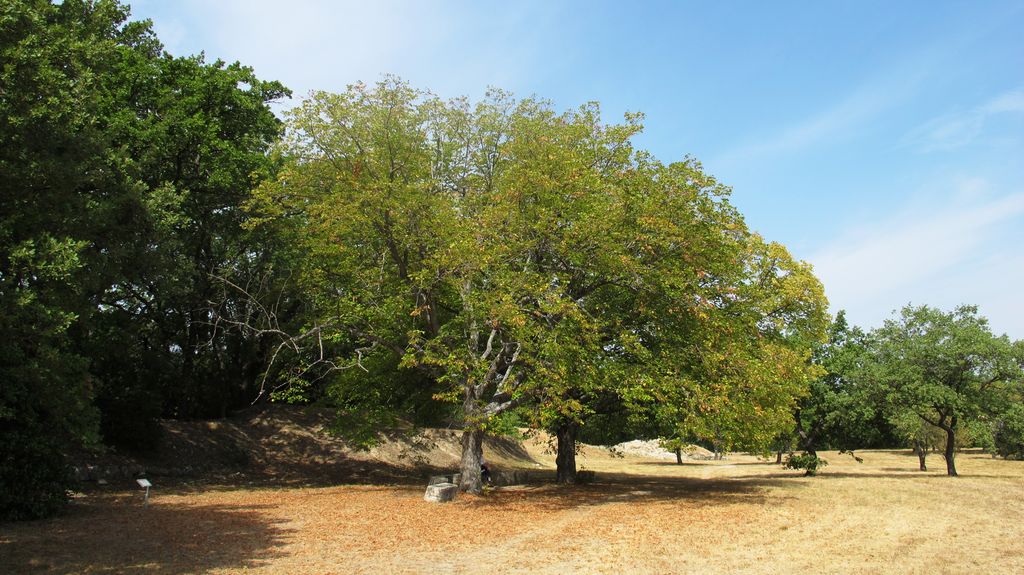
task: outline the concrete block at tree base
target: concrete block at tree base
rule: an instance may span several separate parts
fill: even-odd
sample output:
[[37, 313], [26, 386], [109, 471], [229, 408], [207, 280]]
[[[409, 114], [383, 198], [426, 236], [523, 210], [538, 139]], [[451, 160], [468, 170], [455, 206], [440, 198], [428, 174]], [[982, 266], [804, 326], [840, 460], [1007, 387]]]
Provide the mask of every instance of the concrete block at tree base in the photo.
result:
[[451, 474], [432, 476], [429, 478], [428, 485], [433, 485], [443, 483], [452, 483], [458, 485], [461, 480], [461, 473], [453, 473]]
[[525, 470], [501, 470], [499, 471], [492, 471], [491, 475], [492, 483], [497, 486], [521, 485], [530, 482], [530, 475]]
[[452, 483], [436, 483], [428, 486], [423, 499], [430, 502], [446, 502], [454, 499], [458, 491], [458, 486]]

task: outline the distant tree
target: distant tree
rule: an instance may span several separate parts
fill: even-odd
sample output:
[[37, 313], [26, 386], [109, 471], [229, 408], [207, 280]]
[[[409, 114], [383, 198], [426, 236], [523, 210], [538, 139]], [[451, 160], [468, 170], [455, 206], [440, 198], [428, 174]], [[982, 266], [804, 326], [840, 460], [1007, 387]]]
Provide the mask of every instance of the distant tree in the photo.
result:
[[813, 361], [824, 374], [810, 382], [808, 393], [799, 400], [795, 414], [795, 429], [791, 440], [806, 456], [798, 461], [813, 462], [818, 458], [817, 451], [824, 447], [848, 451], [870, 444], [876, 436], [877, 407], [869, 388], [859, 383], [855, 376], [861, 368], [867, 348], [866, 336], [862, 330], [848, 324], [844, 311], [840, 310], [828, 328], [828, 340], [814, 349]]
[[[1017, 384], [1012, 386], [1007, 394], [1006, 401], [999, 411], [990, 419], [989, 434], [990, 443], [987, 447], [990, 452], [1008, 459], [1024, 459], [1024, 377]], [[1018, 362], [1024, 367], [1024, 339], [1014, 343], [1014, 352]]]
[[994, 440], [994, 452], [1007, 459], [1024, 459], [1024, 403], [1015, 403], [999, 416], [995, 423]]
[[943, 450], [946, 442], [946, 435], [943, 430], [921, 419], [916, 413], [909, 411], [903, 411], [898, 415], [894, 415], [891, 420], [901, 438], [910, 445], [919, 460], [919, 471], [927, 471], [926, 459], [930, 452]]
[[948, 313], [925, 306], [917, 307], [907, 305], [898, 318], [886, 321], [884, 326], [873, 332], [874, 343], [871, 361], [867, 375], [880, 389], [892, 411], [912, 413], [926, 423], [942, 430], [946, 436], [944, 451], [948, 475], [956, 476], [955, 457], [958, 435], [968, 422], [977, 420], [987, 413], [996, 413], [1005, 402], [1008, 389], [1022, 378], [1022, 368], [1015, 347], [1006, 336], [996, 337], [991, 333], [986, 319], [978, 315], [976, 306], [961, 306]]
[[688, 447], [688, 443], [681, 438], [676, 437], [674, 438], [664, 438], [659, 441], [659, 446], [666, 450], [674, 453], [676, 457], [676, 463], [680, 465], [683, 464], [683, 451]]

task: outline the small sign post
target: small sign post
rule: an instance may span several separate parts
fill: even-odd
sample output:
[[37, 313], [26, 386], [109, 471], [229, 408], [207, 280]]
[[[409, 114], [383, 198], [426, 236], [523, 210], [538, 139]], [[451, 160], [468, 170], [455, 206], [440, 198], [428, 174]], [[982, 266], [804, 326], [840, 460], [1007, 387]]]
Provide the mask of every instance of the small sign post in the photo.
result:
[[148, 506], [148, 501], [150, 487], [153, 485], [147, 479], [143, 478], [136, 479], [136, 481], [139, 486], [145, 489], [144, 506]]

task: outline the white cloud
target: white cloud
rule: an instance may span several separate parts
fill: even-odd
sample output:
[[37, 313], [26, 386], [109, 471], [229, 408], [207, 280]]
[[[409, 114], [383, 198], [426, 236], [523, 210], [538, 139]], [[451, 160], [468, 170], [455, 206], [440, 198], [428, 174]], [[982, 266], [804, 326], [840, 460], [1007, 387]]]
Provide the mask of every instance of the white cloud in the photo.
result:
[[881, 115], [911, 98], [931, 73], [933, 68], [931, 53], [933, 49], [929, 47], [898, 62], [866, 79], [859, 85], [853, 87], [848, 95], [824, 107], [815, 113], [802, 117], [766, 136], [759, 137], [725, 151], [707, 163], [719, 170], [746, 165], [752, 161], [799, 153], [816, 146], [846, 139], [863, 127], [869, 125]]
[[891, 95], [887, 95], [879, 90], [870, 89], [860, 91], [846, 98], [833, 106], [783, 129], [764, 139], [747, 143], [729, 151], [716, 158], [710, 163], [717, 166], [738, 164], [751, 158], [776, 155], [800, 150], [826, 139], [835, 134], [844, 132], [861, 122], [873, 116], [886, 108], [891, 100]]
[[1024, 87], [1015, 91], [1008, 92], [994, 98], [984, 105], [982, 109], [985, 113], [992, 114], [1006, 112], [1024, 112]]
[[967, 145], [976, 140], [986, 125], [997, 115], [1020, 113], [1024, 112], [1024, 87], [998, 95], [970, 110], [951, 113], [930, 120], [910, 131], [903, 139], [903, 146], [912, 147], [924, 152], [951, 150]]
[[[373, 83], [386, 74], [397, 74], [417, 86], [432, 89], [445, 96], [480, 95], [489, 84], [518, 90], [538, 67], [554, 59], [542, 43], [555, 32], [566, 8], [535, 2], [478, 5], [470, 2], [421, 2], [410, 0], [339, 1], [325, 0], [292, 0], [285, 2], [262, 0], [182, 0], [183, 5], [175, 13], [157, 18], [158, 31], [169, 36], [168, 48], [178, 55], [205, 50], [209, 57], [241, 62], [254, 68], [261, 78], [281, 80], [300, 98], [315, 88], [339, 92], [357, 81]], [[139, 8], [156, 10], [148, 1]]]
[[[932, 205], [916, 203], [882, 221], [867, 224], [846, 231], [810, 258], [817, 274], [824, 284], [833, 310], [846, 309], [852, 321], [866, 327], [877, 326], [895, 310], [910, 302], [948, 308], [961, 303], [979, 304], [995, 326], [1017, 338], [1024, 338], [1024, 317], [1019, 300], [1021, 282], [1024, 278], [1024, 256], [1019, 249], [1024, 236], [1024, 192], [994, 196], [984, 181], [971, 179], [962, 181], [944, 194], [932, 194]], [[941, 196], [948, 199], [937, 206], [934, 198]]]
[[426, 4], [385, 1], [377, 2], [342, 3], [325, 0], [293, 0], [287, 3], [254, 2], [243, 0], [223, 0], [212, 3], [202, 2], [205, 17], [196, 23], [198, 29], [194, 31], [213, 56], [242, 61], [255, 67], [262, 77], [282, 79], [303, 92], [313, 88], [340, 88], [357, 80], [374, 81], [401, 52], [412, 50], [416, 45], [430, 39], [423, 37], [423, 29], [433, 29], [439, 36], [449, 33], [443, 20], [435, 20]]

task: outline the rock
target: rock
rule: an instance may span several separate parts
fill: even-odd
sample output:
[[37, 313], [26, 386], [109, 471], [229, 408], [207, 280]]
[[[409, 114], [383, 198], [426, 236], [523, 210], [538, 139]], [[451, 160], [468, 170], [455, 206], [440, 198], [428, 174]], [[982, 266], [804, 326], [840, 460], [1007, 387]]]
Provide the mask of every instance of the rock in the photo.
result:
[[[664, 449], [659, 440], [634, 440], [615, 445], [607, 448], [614, 453], [635, 456], [667, 460], [674, 460], [676, 457], [674, 452]], [[682, 455], [684, 459], [697, 460], [709, 460], [714, 459], [713, 452], [696, 445], [688, 445], [682, 449]]]
[[458, 486], [452, 483], [436, 483], [428, 486], [423, 499], [430, 502], [447, 502], [454, 499], [458, 491]]
[[614, 445], [610, 449], [614, 452], [626, 455], [669, 460], [675, 460], [675, 454], [662, 448], [658, 440], [634, 440]]

